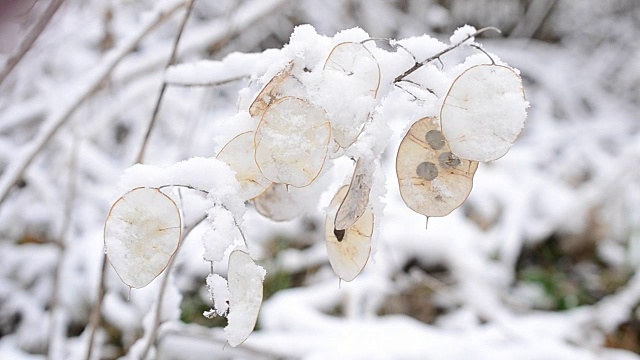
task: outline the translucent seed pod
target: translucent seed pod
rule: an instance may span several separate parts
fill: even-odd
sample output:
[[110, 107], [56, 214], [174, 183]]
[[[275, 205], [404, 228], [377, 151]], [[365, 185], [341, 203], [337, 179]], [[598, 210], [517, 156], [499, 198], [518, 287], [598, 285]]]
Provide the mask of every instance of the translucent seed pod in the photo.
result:
[[526, 110], [530, 104], [526, 101], [520, 76], [511, 68], [499, 65], [477, 65], [468, 69], [455, 79], [444, 100], [440, 116], [442, 128], [442, 132], [454, 154], [463, 159], [485, 162], [495, 160], [506, 154], [522, 130], [527, 116]]
[[462, 159], [452, 153], [446, 140], [441, 132], [437, 119], [433, 117], [426, 117], [413, 124], [399, 146], [396, 162], [396, 169], [400, 192], [403, 200], [408, 207], [417, 212], [428, 217], [437, 216], [445, 216], [461, 205], [471, 192], [473, 176], [478, 166], [478, 162]]
[[226, 163], [236, 174], [236, 178], [240, 184], [241, 188], [239, 196], [245, 201], [253, 199], [263, 193], [272, 183], [272, 182], [265, 178], [256, 164], [254, 159], [255, 151], [254, 139], [255, 133], [250, 131], [238, 135], [226, 144], [218, 154], [216, 158]]
[[367, 207], [362, 216], [350, 227], [336, 234], [334, 224], [335, 215], [339, 206], [343, 201], [347, 194], [348, 186], [343, 186], [336, 194], [330, 204], [327, 213], [325, 221], [325, 235], [328, 257], [331, 265], [334, 271], [342, 280], [351, 281], [362, 271], [366, 264], [370, 255], [371, 249], [371, 238], [373, 233], [374, 223], [374, 217], [371, 208]]
[[130, 191], [117, 200], [111, 208], [105, 224], [104, 233], [105, 251], [110, 263], [123, 282], [131, 288], [141, 288], [147, 285], [160, 274], [164, 271], [178, 247], [181, 239], [182, 225], [179, 211], [174, 201], [158, 189], [140, 187]]
[[290, 185], [297, 187], [304, 187], [312, 183], [321, 171], [327, 155], [331, 131], [331, 126], [324, 110], [305, 100], [292, 97], [285, 97], [271, 104], [264, 112], [255, 134], [255, 162], [264, 176], [272, 182]]

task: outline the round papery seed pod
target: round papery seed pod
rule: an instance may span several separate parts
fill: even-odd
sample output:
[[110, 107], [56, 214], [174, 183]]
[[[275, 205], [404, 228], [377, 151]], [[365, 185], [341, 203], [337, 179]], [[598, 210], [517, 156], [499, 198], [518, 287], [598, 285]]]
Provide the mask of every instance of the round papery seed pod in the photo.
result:
[[111, 265], [124, 283], [132, 288], [141, 288], [147, 285], [161, 273], [168, 265], [180, 242], [182, 227], [180, 213], [174, 201], [158, 189], [141, 187], [131, 190], [116, 201], [111, 208], [105, 224], [104, 233], [105, 252]]
[[263, 175], [272, 182], [285, 184], [297, 187], [304, 187], [312, 183], [320, 173], [325, 161], [331, 136], [331, 126], [324, 110], [305, 100], [292, 97], [285, 97], [271, 104], [264, 112], [255, 134], [254, 140], [255, 146], [255, 161]]
[[473, 176], [478, 166], [478, 162], [461, 159], [450, 151], [448, 143], [440, 131], [440, 127], [436, 118], [432, 117], [426, 117], [413, 124], [401, 142], [398, 151], [396, 161], [396, 169], [400, 192], [403, 200], [408, 207], [417, 212], [428, 217], [437, 216], [445, 216], [461, 205], [471, 192]]
[[447, 140], [451, 150], [454, 154], [463, 159], [485, 162], [495, 160], [506, 154], [522, 130], [527, 116], [526, 110], [529, 105], [525, 98], [521, 78], [513, 69], [500, 65], [477, 65], [468, 69], [455, 79], [443, 103], [440, 116], [442, 133]]
[[374, 217], [371, 209], [369, 205], [362, 215], [355, 223], [345, 230], [340, 230], [336, 231], [334, 221], [337, 210], [339, 206], [343, 201], [348, 191], [348, 186], [343, 186], [336, 194], [330, 204], [327, 213], [325, 221], [325, 235], [328, 257], [331, 265], [335, 273], [344, 281], [352, 281], [362, 271], [366, 264], [370, 255], [371, 249], [371, 238], [373, 233], [374, 223]]
[[354, 103], [360, 103], [359, 97], [363, 96], [372, 99], [376, 97], [380, 83], [380, 67], [374, 56], [362, 43], [354, 42], [345, 42], [337, 45], [333, 48], [327, 59], [323, 68], [323, 75], [326, 86], [334, 92], [332, 100], [347, 102], [340, 107], [341, 111], [331, 115], [332, 130], [336, 143], [344, 149], [354, 143], [363, 129], [365, 123], [369, 117], [369, 113], [361, 111]]
[[226, 163], [235, 172], [235, 176], [239, 183], [241, 188], [239, 195], [244, 201], [250, 200], [262, 194], [272, 183], [267, 179], [263, 175], [255, 162], [254, 156], [255, 152], [254, 138], [255, 134], [252, 130], [238, 135], [226, 144], [218, 154], [216, 158]]

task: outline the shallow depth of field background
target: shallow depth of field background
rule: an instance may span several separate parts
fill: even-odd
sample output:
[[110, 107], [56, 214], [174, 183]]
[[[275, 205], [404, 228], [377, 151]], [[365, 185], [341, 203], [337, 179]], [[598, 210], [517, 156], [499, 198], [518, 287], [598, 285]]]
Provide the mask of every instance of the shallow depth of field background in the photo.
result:
[[[267, 272], [265, 299], [256, 331], [239, 349], [225, 347], [221, 330], [226, 321], [201, 316], [211, 306], [203, 283], [210, 269], [202, 259], [201, 228], [186, 239], [173, 274], [167, 312], [175, 315], [159, 329], [156, 359], [292, 358], [321, 359], [640, 359], [640, 129], [640, 3], [636, 0], [347, 0], [215, 0], [197, 0], [182, 37], [177, 63], [220, 59], [232, 52], [255, 52], [284, 46], [296, 25], [308, 23], [327, 36], [358, 25], [374, 37], [399, 39], [427, 34], [446, 42], [456, 28], [467, 23], [476, 27], [493, 26], [503, 29], [502, 37], [489, 32], [477, 41], [521, 71], [531, 108], [525, 130], [507, 156], [478, 168], [469, 200], [448, 217], [431, 219], [425, 231], [424, 220], [401, 203], [393, 173], [397, 141], [392, 141], [382, 160], [388, 178], [385, 215], [380, 221], [377, 251], [359, 278], [340, 285], [326, 258], [321, 209], [292, 222], [272, 223], [249, 208], [245, 221], [250, 244]], [[81, 359], [86, 358], [91, 310], [97, 298], [102, 256], [102, 230], [120, 173], [134, 163], [162, 83], [163, 74], [182, 15], [181, 9], [153, 28], [101, 82], [96, 73], [106, 69], [114, 50], [139, 29], [155, 0], [66, 0], [31, 49], [0, 86], [0, 185], [7, 181], [11, 166], [25, 162], [26, 153], [37, 153], [0, 207], [0, 359]], [[238, 91], [250, 82], [247, 78], [212, 87], [168, 86], [144, 162], [163, 166], [194, 156], [215, 156], [226, 119], [237, 111]], [[93, 358], [112, 359], [124, 356], [143, 334], [143, 322], [157, 298], [158, 281], [131, 294], [109, 267], [101, 321], [94, 343]], [[0, 69], [52, 0], [22, 0], [18, 6], [0, 6]], [[47, 130], [70, 109], [70, 115], [37, 152], [32, 149]]]

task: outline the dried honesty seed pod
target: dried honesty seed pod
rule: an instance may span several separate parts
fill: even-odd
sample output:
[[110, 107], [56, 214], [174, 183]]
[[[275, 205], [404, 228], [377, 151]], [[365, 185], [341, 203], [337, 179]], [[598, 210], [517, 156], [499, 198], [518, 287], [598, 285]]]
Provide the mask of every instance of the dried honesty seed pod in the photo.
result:
[[357, 93], [365, 93], [373, 97], [376, 97], [380, 82], [380, 68], [378, 63], [373, 55], [362, 43], [354, 42], [345, 42], [337, 45], [333, 48], [326, 61], [323, 70], [332, 70], [344, 75], [348, 78], [343, 78], [356, 87], [352, 89]]
[[375, 165], [372, 159], [364, 158], [359, 158], [356, 164], [353, 177], [348, 188], [348, 191], [336, 214], [334, 233], [340, 241], [340, 235], [336, 231], [344, 230], [352, 226], [362, 215], [368, 207], [369, 201], [369, 195], [373, 181], [373, 174], [375, 170]]
[[451, 152], [448, 144], [440, 130], [437, 118], [433, 117], [426, 117], [413, 124], [399, 146], [396, 162], [396, 169], [401, 196], [406, 205], [413, 210], [428, 217], [435, 216], [445, 216], [461, 205], [471, 192], [473, 176], [478, 166], [477, 162], [459, 158]]
[[229, 307], [229, 312], [227, 316], [228, 324], [224, 330], [227, 335], [227, 341], [232, 347], [236, 347], [245, 341], [254, 329], [257, 320], [263, 297], [263, 281], [265, 273], [264, 269], [256, 264], [250, 256], [245, 252], [238, 250], [233, 250], [229, 256], [228, 273]]
[[241, 188], [239, 196], [245, 201], [255, 198], [261, 194], [271, 185], [271, 181], [265, 178], [255, 162], [254, 157], [255, 153], [254, 136], [255, 134], [252, 130], [238, 135], [226, 144], [218, 154], [216, 158], [226, 163], [236, 174], [235, 176], [240, 184]]
[[334, 219], [338, 206], [342, 203], [348, 192], [348, 186], [343, 186], [336, 194], [332, 200], [327, 211], [325, 222], [325, 234], [328, 257], [331, 265], [334, 271], [342, 280], [351, 281], [360, 273], [367, 263], [371, 250], [371, 237], [373, 233], [374, 221], [374, 217], [371, 209], [368, 205], [362, 215], [353, 225], [342, 232], [342, 238], [338, 239], [334, 233]]
[[256, 210], [262, 215], [272, 220], [280, 222], [292, 220], [301, 215], [300, 211], [298, 209], [296, 200], [292, 193], [289, 192], [286, 185], [280, 184], [271, 184], [263, 194], [253, 199]]
[[515, 71], [509, 67], [498, 65], [477, 65], [466, 70], [454, 81], [443, 103], [440, 116], [443, 136], [448, 140], [452, 152], [461, 158], [476, 161], [491, 161], [499, 158], [506, 154], [522, 130], [527, 116], [526, 110], [529, 105], [525, 98], [521, 79]]
[[[338, 95], [346, 101], [352, 101], [354, 97], [364, 95], [375, 99], [380, 83], [380, 67], [374, 56], [362, 43], [352, 42], [345, 42], [337, 45], [333, 48], [326, 61], [323, 70], [323, 75], [326, 82], [339, 85], [333, 89], [346, 92]], [[355, 142], [369, 116], [369, 112], [362, 112], [356, 105], [353, 112], [343, 111], [332, 116], [332, 129], [335, 141], [342, 147], [346, 148]]]
[[293, 61], [288, 63], [286, 67], [272, 78], [264, 87], [257, 96], [249, 108], [249, 112], [252, 117], [260, 116], [266, 108], [272, 103], [278, 99], [284, 97], [283, 89], [288, 88], [295, 88], [298, 86], [290, 86], [298, 81], [291, 75], [291, 73], [293, 66]]
[[123, 282], [131, 288], [141, 288], [147, 285], [161, 273], [167, 266], [180, 243], [182, 227], [180, 213], [174, 201], [158, 189], [141, 187], [131, 190], [116, 201], [111, 208], [105, 224], [104, 235], [105, 251], [111, 264]]
[[271, 104], [264, 112], [255, 134], [255, 161], [263, 175], [272, 182], [287, 184], [296, 187], [304, 187], [310, 184], [320, 174], [326, 158], [331, 134], [331, 126], [324, 110], [304, 100], [292, 97], [285, 97]]

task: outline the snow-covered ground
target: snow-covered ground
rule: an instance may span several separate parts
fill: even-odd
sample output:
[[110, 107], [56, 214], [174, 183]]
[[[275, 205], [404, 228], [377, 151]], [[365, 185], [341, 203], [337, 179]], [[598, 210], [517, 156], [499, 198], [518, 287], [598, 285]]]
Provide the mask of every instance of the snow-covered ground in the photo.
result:
[[[177, 64], [165, 70], [184, 13], [185, 1], [97, 1], [65, 1], [29, 51], [0, 85], [0, 359], [85, 359], [94, 335], [90, 358], [141, 357], [164, 359], [256, 358], [353, 359], [639, 359], [640, 344], [640, 196], [640, 48], [636, 41], [640, 6], [635, 0], [597, 1], [450, 1], [446, 8], [433, 1], [318, 1], [252, 0], [196, 1], [178, 45]], [[394, 37], [420, 61], [447, 45], [454, 30], [467, 22], [477, 27], [498, 26], [510, 37], [498, 37], [489, 32], [477, 39], [490, 54], [520, 71], [530, 106], [524, 130], [505, 157], [478, 166], [469, 199], [449, 216], [428, 220], [408, 208], [401, 198], [395, 173], [396, 151], [409, 126], [423, 116], [438, 115], [443, 96], [457, 74], [488, 57], [469, 47], [454, 50], [413, 78], [414, 83], [393, 86], [391, 80], [414, 63], [403, 49], [395, 51], [382, 41], [366, 43], [382, 69], [377, 101], [360, 99], [363, 108], [374, 103], [380, 124], [368, 127], [343, 158], [331, 160], [309, 189], [291, 189], [297, 211], [306, 214], [292, 221], [275, 222], [226, 198], [225, 176], [214, 177], [218, 163], [199, 159], [173, 165], [192, 157], [213, 157], [233, 136], [257, 127], [246, 110], [261, 87], [298, 55], [307, 62], [300, 76], [313, 101], [325, 107], [351, 107], [340, 85], [324, 93], [313, 69], [338, 41]], [[126, 191], [140, 185], [161, 186], [168, 180], [207, 189], [224, 207], [215, 208], [197, 190], [167, 190], [178, 204], [188, 232], [166, 279], [163, 274], [145, 288], [130, 290], [107, 265], [100, 323], [91, 318], [98, 297], [104, 253], [103, 229], [111, 204]], [[222, 234], [241, 242], [212, 218], [227, 211], [237, 216], [252, 256], [266, 271], [265, 298], [254, 333], [239, 347], [224, 346], [228, 335], [200, 313], [212, 306], [206, 283], [211, 271], [227, 276], [225, 263], [210, 266], [211, 243]], [[362, 273], [352, 282], [339, 281], [329, 263], [324, 240], [324, 210], [354, 169], [349, 157], [380, 156], [371, 197], [375, 217], [373, 253]], [[0, 9], [0, 69], [5, 68], [30, 30], [54, 0]], [[168, 83], [143, 160], [154, 168], [130, 168], [136, 161], [163, 82]], [[152, 172], [172, 165], [173, 174]], [[194, 227], [209, 210], [210, 219]]]

